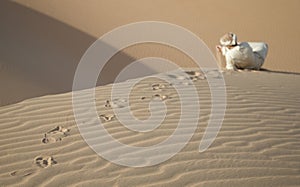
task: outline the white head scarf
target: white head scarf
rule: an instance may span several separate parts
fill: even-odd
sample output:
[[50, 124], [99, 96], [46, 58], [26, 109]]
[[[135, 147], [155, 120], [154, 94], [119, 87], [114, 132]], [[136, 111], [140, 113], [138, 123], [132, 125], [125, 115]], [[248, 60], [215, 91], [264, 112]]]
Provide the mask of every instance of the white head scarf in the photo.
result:
[[237, 45], [237, 38], [236, 34], [235, 34], [231, 32], [230, 32], [226, 34], [220, 38], [220, 44], [223, 46], [233, 46]]

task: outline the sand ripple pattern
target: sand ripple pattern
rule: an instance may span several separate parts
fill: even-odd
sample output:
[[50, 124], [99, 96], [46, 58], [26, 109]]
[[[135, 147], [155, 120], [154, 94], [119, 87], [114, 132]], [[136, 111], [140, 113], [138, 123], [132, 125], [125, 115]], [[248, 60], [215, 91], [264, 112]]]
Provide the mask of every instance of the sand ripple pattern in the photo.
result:
[[[115, 165], [99, 157], [85, 142], [80, 135], [74, 120], [70, 93], [46, 96], [32, 99], [0, 108], [0, 186], [146, 186], [281, 186], [300, 186], [300, 94], [299, 75], [262, 72], [234, 72], [224, 74], [227, 86], [227, 109], [224, 122], [217, 138], [208, 150], [202, 153], [198, 153], [198, 146], [206, 127], [209, 118], [211, 106], [209, 88], [205, 78], [201, 77], [192, 79], [198, 90], [200, 101], [200, 119], [197, 130], [191, 140], [183, 150], [169, 160], [158, 165], [144, 168], [132, 168]], [[110, 93], [111, 85], [96, 88], [96, 100], [98, 114], [108, 132], [115, 138], [124, 143], [137, 146], [147, 146], [157, 144], [172, 134], [178, 122], [180, 113], [178, 105], [179, 101], [176, 92], [171, 85], [163, 81], [149, 78], [141, 82], [134, 87], [129, 101], [120, 100], [110, 101]], [[123, 107], [122, 102], [129, 102], [133, 114], [140, 119], [145, 119], [149, 118], [148, 104], [151, 99], [163, 99], [167, 106], [167, 116], [162, 125], [153, 132], [139, 133], [130, 131], [120, 124], [113, 114], [112, 107], [118, 106]], [[112, 146], [111, 151], [119, 154]], [[192, 96], [189, 104], [193, 104]], [[83, 111], [83, 115], [89, 111]]]

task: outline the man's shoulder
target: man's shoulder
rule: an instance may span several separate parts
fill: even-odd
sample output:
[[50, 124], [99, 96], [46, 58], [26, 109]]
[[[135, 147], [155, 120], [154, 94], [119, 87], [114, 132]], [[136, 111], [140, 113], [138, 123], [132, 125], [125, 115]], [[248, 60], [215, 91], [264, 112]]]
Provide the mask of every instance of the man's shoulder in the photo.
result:
[[251, 48], [250, 44], [248, 43], [250, 42], [242, 42], [237, 45], [241, 48]]

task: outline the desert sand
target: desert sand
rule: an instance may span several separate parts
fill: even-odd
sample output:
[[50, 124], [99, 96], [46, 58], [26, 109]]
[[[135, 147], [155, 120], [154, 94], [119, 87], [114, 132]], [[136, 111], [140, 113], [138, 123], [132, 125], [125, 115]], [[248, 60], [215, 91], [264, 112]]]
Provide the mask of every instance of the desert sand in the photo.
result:
[[[0, 107], [0, 186], [300, 186], [300, 102], [299, 35], [300, 23], [296, 20], [300, 15], [298, 8], [300, 4], [298, 0], [252, 1], [240, 1], [236, 0], [224, 1], [120, 1], [47, 1], [0, 1], [0, 50]], [[227, 107], [221, 130], [212, 145], [204, 152], [199, 153], [199, 145], [211, 114], [211, 93], [204, 75], [192, 80], [197, 89], [200, 105], [199, 123], [193, 137], [181, 151], [169, 160], [154, 166], [137, 168], [121, 166], [110, 162], [97, 155], [82, 138], [75, 120], [72, 105], [72, 82], [77, 65], [87, 48], [99, 37], [118, 26], [134, 22], [147, 20], [164, 21], [180, 25], [190, 30], [202, 39], [213, 52], [220, 36], [229, 31], [235, 32], [241, 41], [263, 41], [269, 44], [270, 50], [264, 66], [268, 71], [219, 72], [213, 69], [208, 73], [224, 76], [227, 95]], [[116, 139], [125, 144], [136, 146], [151, 146], [164, 140], [172, 134], [179, 120], [180, 111], [179, 96], [172, 86], [164, 81], [145, 76], [163, 71], [150, 66], [140, 76], [144, 76], [131, 92], [130, 99], [130, 107], [133, 114], [140, 119], [146, 119], [149, 115], [148, 107], [151, 100], [158, 99], [166, 104], [168, 111], [163, 124], [152, 132], [139, 133], [125, 129], [115, 116], [112, 107], [122, 107], [124, 100], [110, 101], [111, 87], [116, 84], [126, 87], [125, 79], [111, 85], [119, 72], [134, 60], [150, 56], [166, 58], [185, 68], [198, 72], [190, 58], [172, 48], [156, 44], [130, 46], [114, 56], [101, 74], [96, 89], [96, 106], [99, 118], [108, 132]], [[195, 97], [188, 97], [189, 102], [195, 102]], [[179, 77], [173, 76], [174, 81], [180, 80], [184, 83]], [[84, 104], [86, 98], [81, 98]]]
[[[55, 186], [59, 185], [68, 186], [136, 186], [178, 186], [189, 185], [194, 186], [278, 186], [299, 185], [300, 178], [299, 171], [300, 163], [299, 138], [299, 117], [300, 113], [299, 102], [300, 88], [298, 83], [300, 76], [292, 74], [280, 74], [264, 72], [238, 72], [224, 75], [227, 85], [227, 109], [223, 125], [216, 139], [207, 151], [199, 153], [198, 148], [210, 115], [210, 91], [205, 80], [198, 80], [194, 81], [199, 93], [199, 98], [201, 109], [200, 121], [193, 137], [183, 150], [167, 161], [151, 167], [134, 168], [116, 165], [98, 156], [85, 142], [81, 136], [74, 120], [71, 101], [71, 93], [61, 94], [41, 97], [28, 100], [15, 104], [1, 107], [0, 113], [1, 117], [1, 166], [0, 175], [2, 185], [30, 186]], [[112, 85], [101, 86], [96, 88], [96, 100], [99, 117], [105, 127], [112, 136], [123, 143], [136, 146], [149, 146], [158, 143], [171, 135], [178, 122], [180, 111], [178, 96], [175, 91], [164, 82], [150, 78], [146, 78], [134, 87], [130, 100], [131, 109], [134, 115], [140, 119], [148, 118], [147, 103], [157, 94], [169, 97], [164, 101], [169, 108], [165, 121], [158, 129], [148, 133], [135, 133], [125, 128], [114, 118], [109, 118], [114, 114], [111, 107], [105, 107], [106, 101], [110, 99], [110, 90]], [[153, 84], [165, 85], [166, 87], [153, 91]], [[193, 103], [193, 96], [189, 100]], [[246, 86], [245, 82], [252, 86]], [[142, 96], [146, 98], [141, 101]]]

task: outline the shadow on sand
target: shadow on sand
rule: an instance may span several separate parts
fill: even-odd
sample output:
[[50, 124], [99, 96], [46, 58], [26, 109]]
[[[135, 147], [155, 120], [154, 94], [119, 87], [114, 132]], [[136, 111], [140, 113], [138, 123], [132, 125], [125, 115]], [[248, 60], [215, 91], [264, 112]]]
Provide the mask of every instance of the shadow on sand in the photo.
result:
[[292, 72], [279, 71], [273, 70], [262, 68], [261, 67], [260, 71], [265, 72], [275, 73], [282, 74], [287, 74], [296, 75], [300, 75], [300, 73]]
[[[50, 17], [15, 3], [7, 1], [0, 1], [0, 20], [1, 24], [0, 35], [0, 83], [1, 89], [0, 98], [0, 106], [15, 103], [30, 98], [50, 94], [54, 94], [68, 92], [72, 90], [73, 78], [78, 64], [82, 56], [90, 45], [98, 39], [87, 34]], [[135, 60], [134, 58], [122, 52], [118, 52], [106, 65], [98, 79], [97, 85], [111, 84], [122, 69]], [[147, 75], [157, 73], [148, 67], [143, 67], [147, 70]]]

